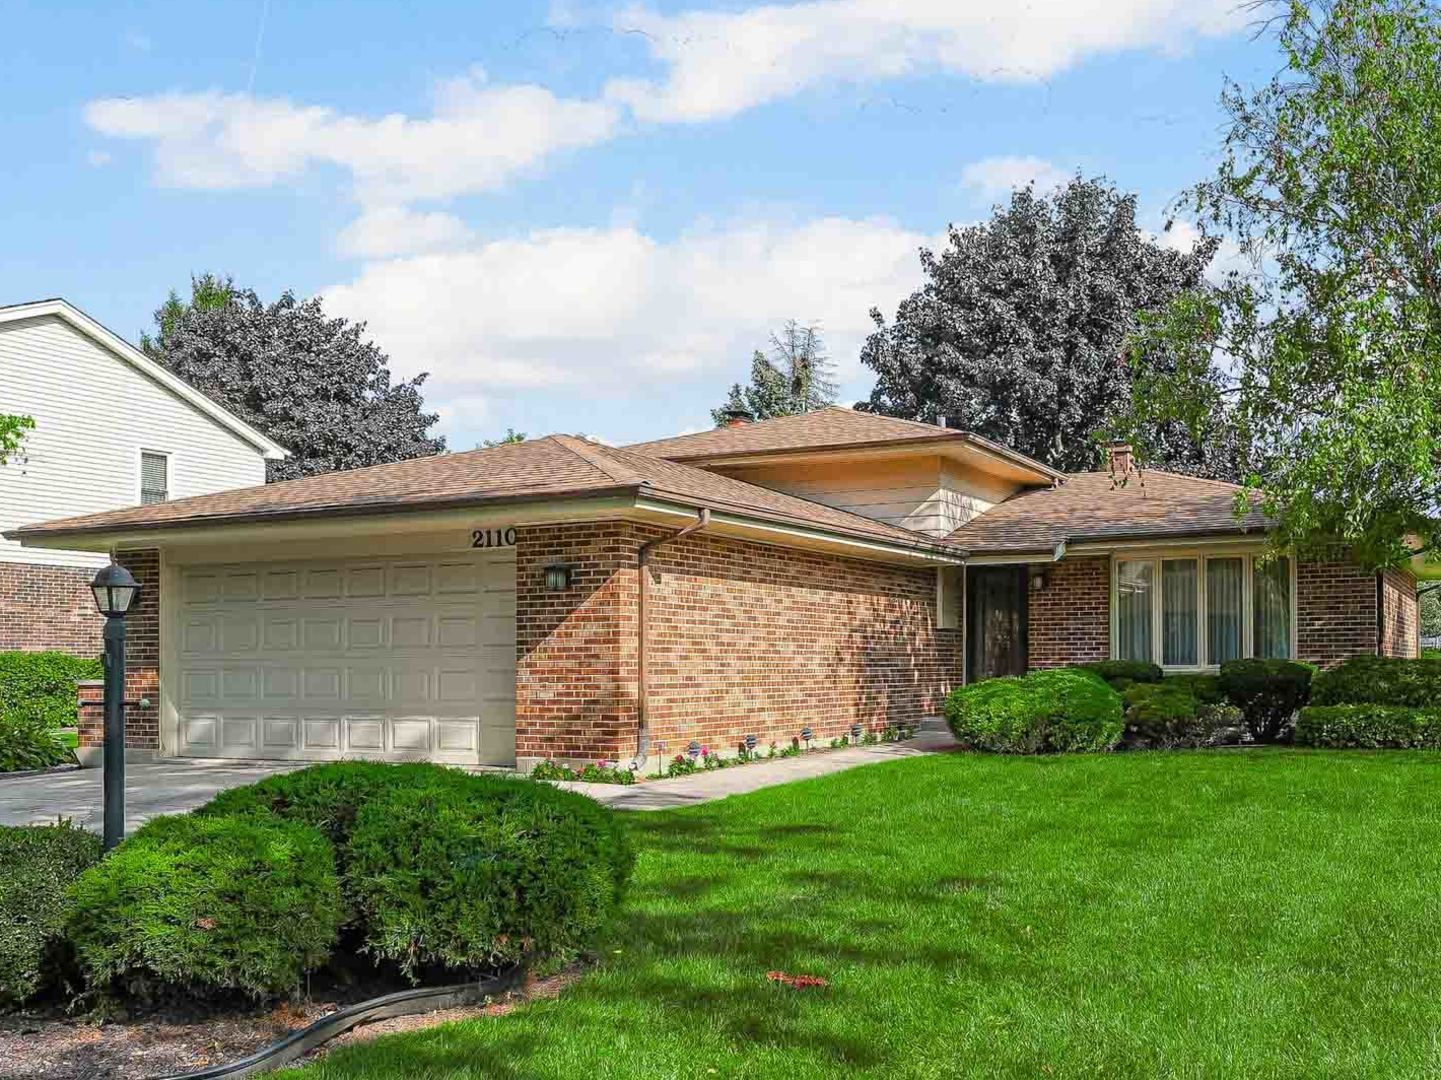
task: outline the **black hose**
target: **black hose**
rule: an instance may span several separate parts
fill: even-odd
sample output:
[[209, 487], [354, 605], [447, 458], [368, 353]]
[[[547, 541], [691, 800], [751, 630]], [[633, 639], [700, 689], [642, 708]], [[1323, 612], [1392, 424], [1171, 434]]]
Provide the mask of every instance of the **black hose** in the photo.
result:
[[399, 991], [352, 1005], [326, 1016], [241, 1060], [196, 1071], [170, 1074], [152, 1080], [234, 1080], [278, 1068], [292, 1062], [333, 1038], [361, 1024], [381, 1019], [479, 1003], [487, 998], [514, 988], [523, 980], [523, 969], [518, 967], [498, 976], [477, 982]]

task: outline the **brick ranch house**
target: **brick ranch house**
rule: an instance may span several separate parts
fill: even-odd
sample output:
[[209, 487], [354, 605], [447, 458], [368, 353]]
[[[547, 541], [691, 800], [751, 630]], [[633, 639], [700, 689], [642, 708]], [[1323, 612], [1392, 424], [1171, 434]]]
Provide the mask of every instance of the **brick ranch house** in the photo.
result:
[[[835, 408], [617, 449], [567, 435], [20, 527], [7, 535], [28, 547], [109, 551], [147, 586], [130, 626], [129, 696], [153, 702], [130, 713], [133, 752], [205, 758], [324, 759], [353, 756], [525, 767], [538, 759], [626, 759], [683, 752], [692, 740], [730, 750], [752, 734], [763, 744], [811, 728], [817, 738], [935, 716], [946, 691], [964, 680], [1112, 657], [1156, 660], [1172, 670], [1201, 670], [1238, 655], [1286, 656], [1326, 664], [1357, 653], [1416, 654], [1418, 645], [1415, 579], [1407, 569], [1370, 574], [1344, 561], [1261, 560], [1263, 523], [1234, 519], [1231, 485], [1131, 467], [1128, 452], [1117, 453], [1112, 471], [1066, 475], [968, 432]], [[98, 742], [97, 715], [81, 728], [86, 747]]]

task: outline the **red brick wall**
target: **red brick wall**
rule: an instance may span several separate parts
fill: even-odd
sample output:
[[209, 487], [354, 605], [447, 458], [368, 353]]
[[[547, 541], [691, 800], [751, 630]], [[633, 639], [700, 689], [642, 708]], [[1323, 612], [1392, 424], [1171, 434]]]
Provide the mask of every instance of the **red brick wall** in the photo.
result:
[[848, 731], [855, 722], [875, 731], [894, 721], [913, 723], [940, 712], [944, 694], [960, 676], [960, 632], [935, 628], [936, 577], [932, 568], [908, 568], [698, 534], [657, 549], [651, 559], [652, 578], [649, 657], [649, 718], [653, 750], [669, 755], [683, 751], [691, 740], [733, 751], [748, 733], [761, 742], [788, 742], [808, 725], [821, 742]]
[[[787, 741], [805, 725], [826, 740], [859, 722], [875, 729], [890, 720], [916, 721], [939, 710], [941, 699], [960, 669], [960, 632], [935, 630], [935, 579], [933, 570], [903, 568], [701, 535], [657, 548], [651, 559], [649, 672], [652, 752], [681, 753], [692, 738], [728, 751], [750, 733], [762, 742]], [[622, 523], [521, 528], [517, 536], [517, 757], [628, 758], [635, 753], [638, 729], [636, 648], [639, 545], [667, 531]], [[565, 594], [544, 589], [544, 567], [556, 561], [573, 567], [573, 585]]]
[[1381, 654], [1387, 656], [1413, 658], [1419, 656], [1419, 613], [1415, 577], [1406, 570], [1388, 569], [1381, 573], [1381, 602], [1380, 647]]
[[[159, 750], [159, 552], [151, 548], [141, 551], [122, 552], [117, 559], [144, 586], [137, 603], [126, 618], [126, 699], [134, 701], [144, 698], [150, 701], [150, 706], [131, 705], [126, 708], [126, 747], [132, 749]], [[102, 690], [98, 684], [81, 684], [80, 691], [79, 743], [83, 747], [103, 745], [103, 725]]]
[[[1109, 657], [1109, 559], [1102, 557], [1066, 560], [1048, 567], [1048, 587], [1030, 593], [1029, 662], [1032, 668], [1056, 667]], [[1374, 654], [1377, 649], [1377, 575], [1344, 560], [1297, 564], [1297, 655], [1300, 660], [1325, 665], [1356, 654]], [[1386, 571], [1382, 591], [1383, 651], [1387, 655], [1416, 656], [1418, 621], [1414, 579], [1403, 571]]]
[[97, 613], [89, 586], [94, 570], [86, 568], [48, 566], [26, 563], [0, 563], [0, 651], [14, 650], [33, 651], [54, 649], [80, 656], [94, 657], [100, 653], [103, 620]]
[[1028, 658], [1030, 668], [1048, 668], [1109, 659], [1110, 558], [1103, 556], [1065, 560], [1046, 566], [1046, 587], [1040, 590], [1032, 589], [1029, 595]]
[[1298, 659], [1325, 666], [1354, 655], [1375, 654], [1377, 646], [1377, 588], [1375, 575], [1346, 560], [1319, 562], [1300, 562], [1297, 567], [1297, 637], [1296, 650]]
[[[636, 586], [635, 561], [640, 539], [635, 525], [620, 522], [521, 528], [517, 530], [517, 616], [516, 757], [620, 758], [634, 755], [636, 731]], [[572, 586], [560, 594], [545, 590], [544, 569], [553, 562], [572, 566]]]

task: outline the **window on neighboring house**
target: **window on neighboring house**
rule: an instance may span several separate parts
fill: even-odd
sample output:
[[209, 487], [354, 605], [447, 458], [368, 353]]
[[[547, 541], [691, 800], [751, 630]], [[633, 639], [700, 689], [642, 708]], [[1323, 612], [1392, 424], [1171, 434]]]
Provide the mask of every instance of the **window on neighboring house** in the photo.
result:
[[142, 450], [141, 455], [141, 485], [140, 500], [143, 505], [165, 502], [168, 498], [168, 454]]
[[1198, 554], [1194, 555], [1116, 560], [1114, 578], [1114, 656], [1119, 659], [1149, 661], [1176, 668], [1215, 666], [1240, 657], [1291, 658], [1294, 603], [1290, 559]]

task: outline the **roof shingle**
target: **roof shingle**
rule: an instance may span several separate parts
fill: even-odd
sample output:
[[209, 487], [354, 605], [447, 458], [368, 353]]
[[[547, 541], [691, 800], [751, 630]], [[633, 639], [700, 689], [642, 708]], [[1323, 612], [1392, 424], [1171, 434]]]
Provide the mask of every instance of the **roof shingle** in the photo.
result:
[[1238, 522], [1233, 507], [1238, 485], [1145, 468], [1131, 475], [1124, 485], [1119, 485], [1108, 471], [1072, 474], [1059, 486], [1025, 491], [969, 521], [946, 537], [946, 541], [974, 554], [999, 554], [1053, 551], [1057, 543], [1152, 538], [1162, 539], [1265, 531], [1267, 520], [1255, 510]]
[[468, 452], [428, 457], [25, 526], [10, 534], [16, 538], [133, 531], [287, 519], [334, 514], [361, 514], [478, 505], [487, 503], [620, 493], [668, 496], [746, 515], [912, 547], [937, 548], [937, 542], [927, 536], [815, 502], [628, 449], [618, 449], [573, 436], [557, 435]]
[[678, 461], [690, 461], [756, 454], [788, 453], [923, 442], [971, 444], [1044, 476], [1057, 477], [1063, 475], [1015, 451], [967, 431], [833, 406], [797, 415], [715, 428], [707, 431], [631, 445], [625, 449]]

